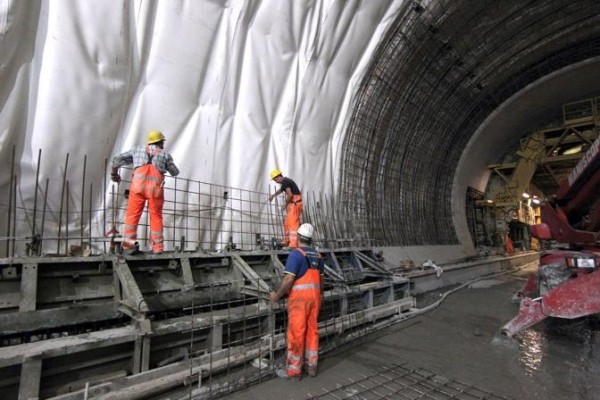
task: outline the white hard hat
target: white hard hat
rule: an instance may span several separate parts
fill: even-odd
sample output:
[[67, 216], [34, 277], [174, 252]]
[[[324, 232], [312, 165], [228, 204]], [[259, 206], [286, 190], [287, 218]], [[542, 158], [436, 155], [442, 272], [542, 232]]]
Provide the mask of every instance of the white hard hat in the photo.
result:
[[299, 226], [297, 233], [304, 238], [308, 239], [309, 241], [312, 239], [314, 232], [314, 227], [309, 223], [305, 223]]

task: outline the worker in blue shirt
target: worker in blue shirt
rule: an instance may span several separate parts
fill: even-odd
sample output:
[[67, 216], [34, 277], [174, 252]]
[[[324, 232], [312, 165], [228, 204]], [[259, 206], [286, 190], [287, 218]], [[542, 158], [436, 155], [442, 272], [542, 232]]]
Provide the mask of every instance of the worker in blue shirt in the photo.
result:
[[321, 275], [325, 264], [321, 256], [312, 245], [312, 239], [314, 232], [314, 228], [311, 224], [305, 223], [298, 228], [298, 236], [300, 247], [292, 250], [289, 254], [284, 271], [284, 277], [277, 291], [270, 293], [270, 301], [273, 305], [289, 292], [287, 305], [288, 309], [287, 350], [286, 368], [277, 370], [277, 376], [283, 379], [299, 380], [302, 375], [302, 366], [306, 362], [308, 376], [317, 376], [319, 338], [318, 317], [322, 302], [322, 284]]

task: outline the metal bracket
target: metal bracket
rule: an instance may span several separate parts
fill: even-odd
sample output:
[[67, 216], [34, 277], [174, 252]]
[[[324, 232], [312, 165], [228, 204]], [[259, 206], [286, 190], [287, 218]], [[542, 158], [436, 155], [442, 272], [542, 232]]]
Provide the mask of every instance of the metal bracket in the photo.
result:
[[271, 289], [265, 281], [238, 255], [232, 255], [231, 259], [232, 259], [234, 268], [238, 270], [244, 277], [244, 278], [250, 282], [242, 288], [242, 292], [246, 292], [248, 294], [254, 294], [258, 297], [263, 297], [268, 295]]
[[113, 258], [113, 269], [118, 278], [122, 292], [120, 301], [117, 300], [119, 310], [136, 319], [145, 319], [145, 313], [149, 312], [150, 310], [129, 267], [125, 258], [121, 256]]

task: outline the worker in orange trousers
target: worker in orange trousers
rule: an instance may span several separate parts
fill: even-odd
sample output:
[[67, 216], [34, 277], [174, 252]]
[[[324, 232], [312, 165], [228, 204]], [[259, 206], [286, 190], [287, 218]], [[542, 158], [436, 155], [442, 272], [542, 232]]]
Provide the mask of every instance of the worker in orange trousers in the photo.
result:
[[158, 254], [164, 252], [163, 223], [162, 212], [164, 201], [164, 178], [166, 171], [172, 176], [176, 176], [180, 173], [173, 161], [172, 157], [164, 148], [165, 137], [161, 131], [149, 131], [146, 144], [115, 156], [112, 162], [111, 180], [120, 183], [119, 167], [126, 165], [133, 165], [133, 170], [125, 219], [123, 249], [131, 254], [139, 251], [137, 240], [137, 226], [147, 200], [150, 216], [150, 240], [153, 253]]
[[298, 243], [297, 232], [300, 225], [300, 220], [303, 208], [302, 198], [301, 193], [297, 185], [292, 179], [283, 176], [282, 172], [278, 168], [271, 171], [270, 176], [272, 180], [281, 185], [279, 189], [268, 197], [270, 202], [276, 196], [282, 193], [285, 193], [285, 198], [286, 214], [284, 222], [284, 245], [293, 248], [298, 247]]
[[298, 232], [300, 247], [291, 251], [286, 262], [283, 279], [277, 291], [270, 293], [270, 303], [275, 304], [285, 295], [289, 293], [287, 304], [288, 315], [286, 367], [275, 371], [278, 377], [284, 379], [299, 380], [302, 375], [303, 364], [305, 364], [308, 375], [312, 377], [317, 376], [318, 360], [319, 338], [318, 317], [322, 302], [322, 295], [323, 289], [321, 277], [324, 267], [324, 262], [321, 256], [312, 245], [312, 239], [314, 232], [314, 227], [306, 222], [299, 227]]

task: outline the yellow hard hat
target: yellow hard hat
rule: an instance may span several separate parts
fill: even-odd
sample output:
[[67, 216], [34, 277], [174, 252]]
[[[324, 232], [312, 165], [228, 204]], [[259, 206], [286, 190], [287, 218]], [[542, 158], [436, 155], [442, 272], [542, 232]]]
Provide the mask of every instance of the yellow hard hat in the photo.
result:
[[162, 132], [153, 130], [148, 133], [147, 138], [147, 144], [157, 143], [158, 142], [166, 140]]
[[278, 176], [282, 175], [282, 172], [278, 169], [274, 169], [270, 172], [270, 176], [272, 180]]

